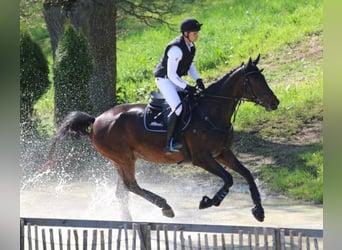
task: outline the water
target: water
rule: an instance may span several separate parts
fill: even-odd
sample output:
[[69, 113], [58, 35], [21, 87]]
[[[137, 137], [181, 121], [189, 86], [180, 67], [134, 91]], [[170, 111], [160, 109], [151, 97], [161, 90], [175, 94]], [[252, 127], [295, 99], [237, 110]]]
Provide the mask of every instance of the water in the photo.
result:
[[[216, 185], [183, 178], [167, 179], [163, 177], [157, 177], [144, 179], [139, 175], [138, 181], [141, 187], [156, 193], [166, 199], [175, 212], [175, 218], [164, 217], [159, 208], [133, 193], [129, 195], [129, 209], [132, 221], [139, 221], [203, 224], [234, 225], [276, 227], [306, 228], [323, 229], [323, 207], [316, 205], [293, 201], [284, 197], [273, 197], [262, 193], [263, 204], [265, 211], [265, 221], [261, 223], [254, 218], [251, 212], [253, 205], [247, 187], [239, 184], [235, 185], [219, 207], [213, 207], [202, 210], [197, 209], [204, 194], [210, 197], [218, 190], [220, 183]], [[35, 176], [27, 180], [31, 185], [23, 183], [20, 200], [20, 216], [26, 217], [77, 219], [114, 220], [128, 220], [127, 214], [121, 203], [115, 196], [116, 187], [115, 178], [92, 177], [82, 181], [70, 181], [62, 176], [52, 182], [49, 173]]]

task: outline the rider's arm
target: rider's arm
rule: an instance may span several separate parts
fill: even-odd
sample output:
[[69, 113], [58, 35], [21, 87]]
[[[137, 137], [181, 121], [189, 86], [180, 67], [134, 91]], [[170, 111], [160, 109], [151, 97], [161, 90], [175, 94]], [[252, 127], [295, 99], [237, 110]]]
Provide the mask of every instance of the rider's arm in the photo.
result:
[[167, 75], [170, 80], [176, 85], [183, 89], [185, 89], [188, 84], [188, 83], [181, 78], [177, 73], [178, 64], [182, 58], [183, 54], [181, 50], [178, 46], [173, 46], [168, 50], [167, 54], [168, 58], [167, 65]]
[[196, 69], [195, 64], [193, 61], [191, 64], [188, 72], [189, 74], [195, 81], [200, 78], [200, 77]]

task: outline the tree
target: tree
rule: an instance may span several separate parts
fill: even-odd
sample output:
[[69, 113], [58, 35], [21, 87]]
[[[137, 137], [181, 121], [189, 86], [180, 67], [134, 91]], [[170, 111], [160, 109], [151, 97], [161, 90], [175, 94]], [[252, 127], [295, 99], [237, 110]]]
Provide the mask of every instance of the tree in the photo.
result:
[[21, 31], [20, 36], [20, 123], [24, 132], [32, 129], [33, 125], [32, 116], [34, 108], [34, 105], [39, 99], [47, 90], [50, 84], [48, 77], [49, 72], [47, 60], [44, 56], [42, 51], [38, 44], [32, 40], [30, 34], [26, 31]]
[[131, 15], [138, 18], [147, 25], [151, 25], [154, 21], [166, 23], [164, 16], [169, 13], [174, 6], [174, 2], [170, 1], [150, 0], [152, 1], [108, 0], [43, 0], [44, 16], [51, 41], [51, 45], [54, 57], [55, 58], [56, 49], [63, 31], [65, 22], [69, 20], [74, 27], [82, 29], [89, 44], [90, 51], [94, 61], [94, 69], [90, 84], [90, 90], [91, 96], [94, 106], [94, 111], [96, 115], [101, 113], [110, 108], [116, 103], [116, 78], [117, 74], [116, 63], [116, 21], [124, 15]]
[[71, 26], [70, 23], [66, 23], [65, 30], [59, 42], [56, 52], [54, 63], [54, 73], [55, 107], [55, 120], [58, 125], [64, 117], [69, 111], [76, 110], [81, 110], [92, 113], [93, 111], [93, 105], [90, 96], [90, 88], [89, 90], [90, 81], [93, 70], [92, 58], [89, 52], [87, 42], [81, 30], [77, 32], [74, 27]]

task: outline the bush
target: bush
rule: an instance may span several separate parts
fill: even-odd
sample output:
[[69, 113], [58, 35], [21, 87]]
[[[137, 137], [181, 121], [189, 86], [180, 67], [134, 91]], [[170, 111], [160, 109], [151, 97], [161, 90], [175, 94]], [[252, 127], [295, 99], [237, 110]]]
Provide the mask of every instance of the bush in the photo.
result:
[[54, 64], [54, 86], [55, 90], [54, 94], [55, 108], [55, 121], [58, 125], [68, 112], [75, 110], [81, 110], [87, 112], [93, 112], [93, 105], [90, 96], [90, 81], [93, 70], [93, 65], [92, 58], [89, 51], [87, 42], [81, 30], [77, 32], [71, 25], [69, 22], [65, 26], [65, 30], [59, 42], [56, 52], [56, 56]]
[[27, 31], [21, 31], [20, 36], [20, 123], [22, 130], [24, 134], [27, 132], [32, 130], [34, 123], [32, 118], [34, 105], [47, 90], [50, 84], [48, 76], [49, 72], [48, 65], [47, 61], [40, 47], [37, 43], [33, 41], [30, 35]]

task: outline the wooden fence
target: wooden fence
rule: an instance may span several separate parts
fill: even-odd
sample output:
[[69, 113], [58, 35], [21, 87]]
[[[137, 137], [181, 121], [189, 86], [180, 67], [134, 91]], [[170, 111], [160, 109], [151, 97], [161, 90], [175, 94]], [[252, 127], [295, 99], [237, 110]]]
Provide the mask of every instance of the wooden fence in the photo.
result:
[[313, 229], [256, 227], [189, 224], [163, 223], [137, 222], [113, 221], [81, 220], [37, 218], [20, 218], [20, 250], [64, 250], [85, 250], [89, 249], [94, 250], [110, 250], [133, 249], [148, 250], [152, 249], [163, 250], [174, 250], [178, 249], [183, 250], [205, 250], [234, 249], [238, 250], [251, 249], [296, 250], [323, 249], [323, 230]]

